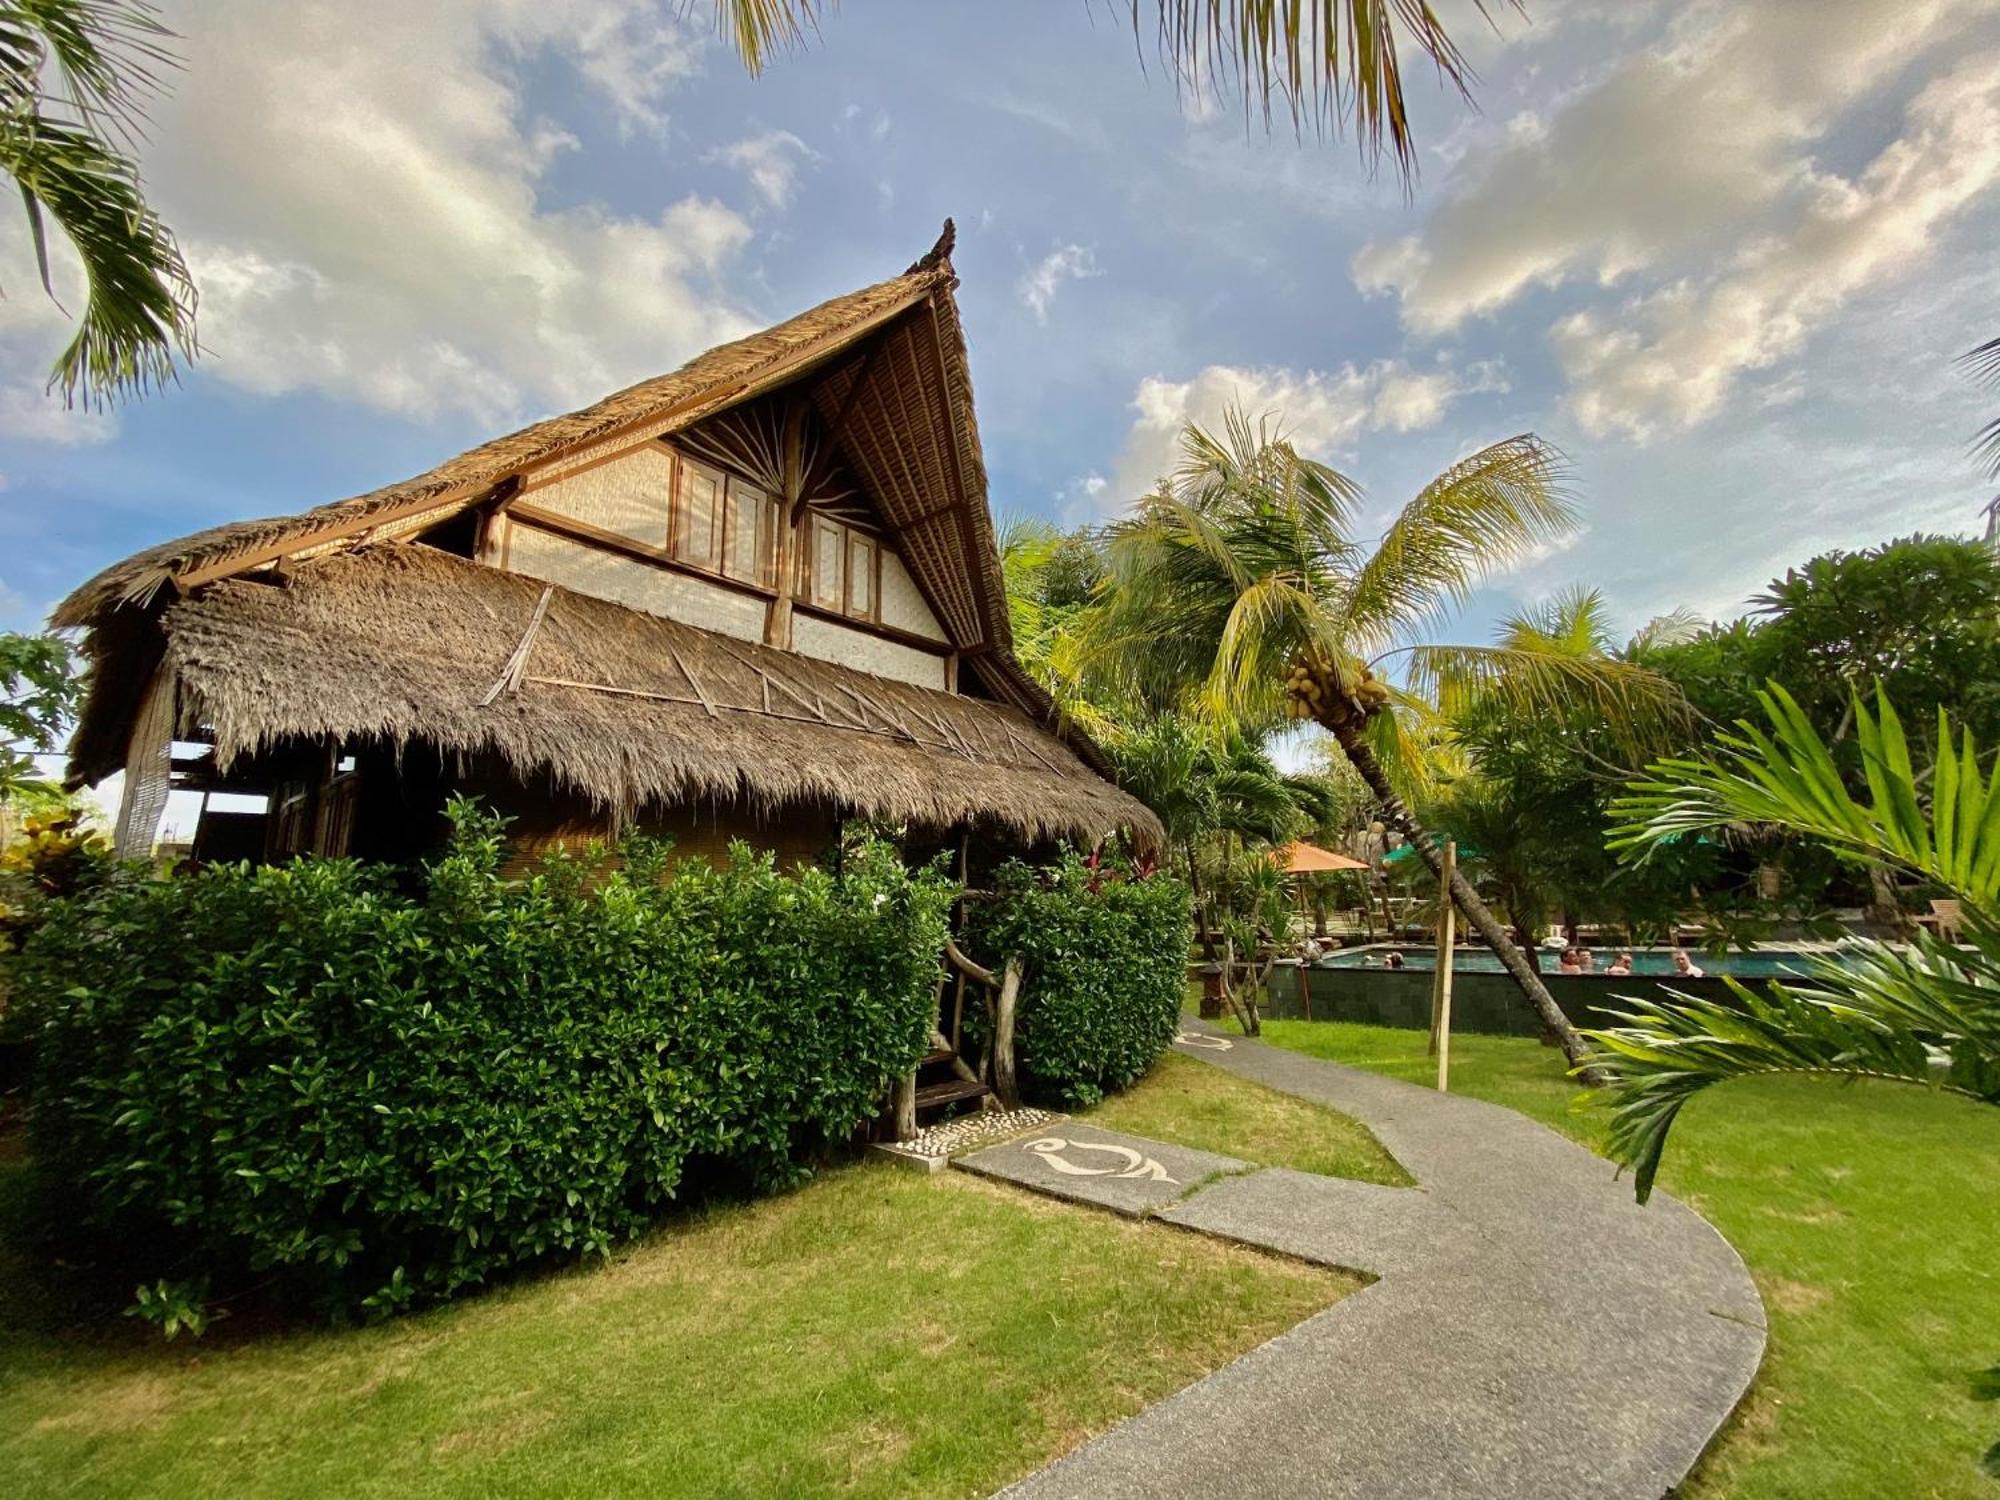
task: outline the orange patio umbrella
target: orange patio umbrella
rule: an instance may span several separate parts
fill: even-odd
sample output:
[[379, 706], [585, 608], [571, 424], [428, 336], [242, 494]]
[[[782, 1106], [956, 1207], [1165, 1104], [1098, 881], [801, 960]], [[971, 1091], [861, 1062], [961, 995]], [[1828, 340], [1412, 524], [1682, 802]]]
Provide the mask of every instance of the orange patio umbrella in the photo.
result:
[[1346, 870], [1363, 870], [1369, 868], [1364, 861], [1302, 841], [1293, 841], [1274, 851], [1273, 857], [1288, 874]]

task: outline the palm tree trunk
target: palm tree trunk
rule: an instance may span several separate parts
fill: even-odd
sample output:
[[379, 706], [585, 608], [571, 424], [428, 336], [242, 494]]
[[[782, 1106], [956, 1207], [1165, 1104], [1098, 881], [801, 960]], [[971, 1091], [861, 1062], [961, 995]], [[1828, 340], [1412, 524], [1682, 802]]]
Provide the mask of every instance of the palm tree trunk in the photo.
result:
[[[1452, 900], [1500, 961], [1556, 1039], [1573, 1068], [1584, 1068], [1579, 1077], [1595, 1087], [1607, 1081], [1594, 1069], [1584, 1067], [1589, 1052], [1581, 1036], [1555, 1002], [1535, 970], [1461, 872], [1454, 870], [1450, 885]], [[1436, 875], [1443, 877], [1443, 860], [1432, 837], [1417, 821], [1395, 793], [1369, 747], [1361, 740], [1355, 720], [1330, 726], [1345, 755], [1379, 801], [1386, 820], [1400, 830]]]

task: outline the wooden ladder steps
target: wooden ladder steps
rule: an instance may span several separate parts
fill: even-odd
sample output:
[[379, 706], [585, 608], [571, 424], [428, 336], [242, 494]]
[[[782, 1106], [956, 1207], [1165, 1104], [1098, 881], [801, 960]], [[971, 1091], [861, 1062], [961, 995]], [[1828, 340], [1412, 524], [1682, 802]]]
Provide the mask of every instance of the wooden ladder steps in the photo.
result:
[[963, 1100], [983, 1098], [992, 1092], [985, 1084], [955, 1077], [944, 1081], [919, 1087], [915, 1092], [915, 1105], [918, 1110], [937, 1107]]
[[947, 1047], [930, 1051], [921, 1058], [919, 1066], [928, 1066], [950, 1061], [959, 1055], [952, 1049]]

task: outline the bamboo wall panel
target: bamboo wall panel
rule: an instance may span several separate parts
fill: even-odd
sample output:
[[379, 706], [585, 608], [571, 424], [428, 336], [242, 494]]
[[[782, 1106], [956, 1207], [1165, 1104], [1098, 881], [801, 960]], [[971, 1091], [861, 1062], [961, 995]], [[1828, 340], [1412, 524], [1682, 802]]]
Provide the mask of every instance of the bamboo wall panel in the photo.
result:
[[565, 515], [661, 550], [667, 547], [670, 487], [673, 467], [671, 455], [655, 445], [634, 450], [607, 463], [587, 468], [533, 491], [532, 500], [535, 507]]
[[520, 525], [508, 525], [504, 544], [505, 570], [555, 583], [578, 592], [745, 641], [762, 640], [765, 606], [761, 599], [715, 584]]
[[947, 687], [945, 659], [862, 630], [800, 613], [794, 620], [794, 649], [800, 654], [921, 687], [943, 690]]

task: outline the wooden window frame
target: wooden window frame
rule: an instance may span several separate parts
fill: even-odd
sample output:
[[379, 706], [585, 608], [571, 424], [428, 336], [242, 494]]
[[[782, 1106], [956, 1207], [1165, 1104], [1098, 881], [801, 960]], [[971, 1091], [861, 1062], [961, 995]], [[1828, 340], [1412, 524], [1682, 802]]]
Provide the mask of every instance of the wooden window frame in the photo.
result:
[[[781, 502], [758, 485], [732, 474], [725, 474], [724, 508], [721, 528], [723, 543], [719, 556], [718, 576], [770, 589], [775, 587], [778, 526], [782, 525]], [[731, 570], [731, 551], [740, 504], [752, 495], [761, 509], [753, 539], [754, 572], [749, 577]]]
[[[667, 552], [678, 562], [699, 572], [724, 576], [727, 505], [729, 476], [727, 471], [688, 456], [670, 447], [673, 456], [669, 501], [670, 511]], [[682, 476], [690, 466], [715, 478], [716, 489], [709, 530], [709, 561], [704, 562], [686, 555], [684, 540], [688, 533], [688, 508]]]

